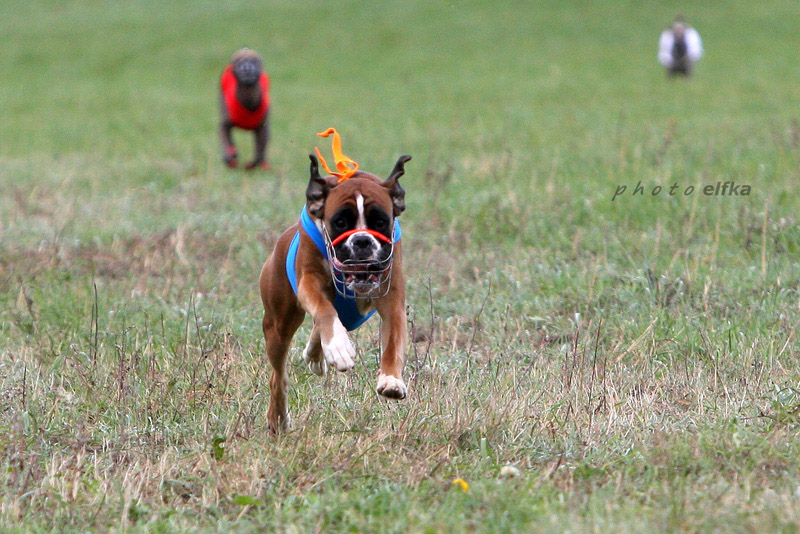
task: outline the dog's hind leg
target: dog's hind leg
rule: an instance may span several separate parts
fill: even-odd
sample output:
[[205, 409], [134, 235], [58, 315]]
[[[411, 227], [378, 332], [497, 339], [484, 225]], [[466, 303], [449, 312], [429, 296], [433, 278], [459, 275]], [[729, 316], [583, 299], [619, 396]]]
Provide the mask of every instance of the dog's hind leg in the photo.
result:
[[287, 357], [292, 337], [302, 322], [302, 315], [295, 317], [287, 317], [279, 322], [266, 315], [262, 324], [265, 339], [268, 358], [273, 369], [270, 381], [270, 400], [267, 415], [269, 429], [273, 433], [289, 430], [291, 426], [291, 419], [289, 415], [287, 398], [288, 388], [288, 376], [286, 366]]
[[325, 372], [325, 362], [322, 347], [320, 333], [316, 325], [314, 325], [307, 344], [302, 355], [303, 359], [307, 364], [311, 372], [319, 376], [323, 376]]

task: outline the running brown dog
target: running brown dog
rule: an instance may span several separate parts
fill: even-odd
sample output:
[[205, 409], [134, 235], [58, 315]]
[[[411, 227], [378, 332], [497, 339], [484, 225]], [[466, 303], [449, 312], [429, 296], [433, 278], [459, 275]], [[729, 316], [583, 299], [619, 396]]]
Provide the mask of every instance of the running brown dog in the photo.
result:
[[405, 209], [405, 192], [398, 181], [410, 156], [401, 156], [387, 180], [383, 180], [372, 174], [358, 170], [358, 164], [341, 154], [340, 137], [332, 128], [318, 135], [328, 137], [332, 132], [337, 171], [331, 171], [317, 149], [317, 155], [330, 175], [322, 177], [319, 172], [317, 156], [311, 155], [310, 178], [306, 191], [306, 203], [299, 220], [281, 235], [261, 271], [260, 292], [265, 312], [262, 325], [269, 359], [273, 370], [270, 382], [271, 394], [267, 418], [270, 430], [275, 433], [289, 428], [291, 423], [287, 403], [288, 382], [286, 360], [292, 338], [308, 312], [315, 323], [302, 356], [313, 373], [323, 376], [326, 366], [344, 372], [354, 367], [355, 350], [346, 332], [358, 327], [376, 311], [382, 320], [381, 335], [382, 353], [376, 388], [380, 395], [393, 399], [405, 399], [407, 389], [402, 377], [406, 329], [405, 289], [398, 217]]

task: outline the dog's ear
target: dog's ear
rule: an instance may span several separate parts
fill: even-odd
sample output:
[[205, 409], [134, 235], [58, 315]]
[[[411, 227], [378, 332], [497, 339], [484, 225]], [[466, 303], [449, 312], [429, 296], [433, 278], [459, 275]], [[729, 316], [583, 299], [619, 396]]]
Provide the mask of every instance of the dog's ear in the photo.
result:
[[320, 176], [318, 163], [318, 159], [314, 154], [310, 154], [310, 180], [306, 191], [307, 205], [307, 209], [310, 214], [318, 218], [323, 218], [325, 200], [332, 186], [325, 179]]
[[403, 155], [398, 159], [394, 168], [388, 179], [381, 184], [388, 189], [392, 200], [394, 216], [397, 217], [405, 210], [405, 191], [399, 184], [398, 180], [405, 172], [404, 166], [406, 162], [412, 159], [410, 155]]

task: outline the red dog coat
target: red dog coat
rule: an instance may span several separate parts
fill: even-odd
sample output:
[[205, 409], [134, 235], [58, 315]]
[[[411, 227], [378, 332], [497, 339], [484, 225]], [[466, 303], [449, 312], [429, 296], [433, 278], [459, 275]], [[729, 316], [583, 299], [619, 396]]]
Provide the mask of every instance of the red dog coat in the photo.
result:
[[268, 92], [269, 84], [269, 79], [265, 72], [262, 72], [259, 81], [262, 94], [261, 102], [257, 110], [251, 111], [244, 107], [238, 100], [236, 96], [236, 91], [238, 82], [233, 72], [232, 66], [228, 65], [224, 70], [221, 79], [221, 88], [228, 113], [233, 124], [237, 127], [248, 130], [255, 130], [262, 124], [268, 108], [269, 102]]

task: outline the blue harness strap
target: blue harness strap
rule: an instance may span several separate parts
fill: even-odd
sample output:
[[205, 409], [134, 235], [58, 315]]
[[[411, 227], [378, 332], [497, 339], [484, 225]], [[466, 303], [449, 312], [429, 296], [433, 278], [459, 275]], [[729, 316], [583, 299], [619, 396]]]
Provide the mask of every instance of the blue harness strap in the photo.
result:
[[[349, 296], [344, 296], [336, 291], [333, 304], [344, 327], [349, 331], [355, 330], [370, 318], [377, 310], [373, 310], [364, 316], [359, 312], [354, 294], [350, 295], [346, 288], [338, 287]], [[324, 259], [328, 259], [327, 250], [323, 236], [308, 214], [304, 205], [300, 218], [302, 230], [306, 233], [321, 253]], [[286, 258], [286, 272], [291, 286], [296, 296], [298, 291], [295, 264], [300, 241], [300, 230], [298, 230], [291, 241]], [[394, 243], [398, 242], [401, 237], [401, 231], [398, 219], [395, 217], [394, 236]]]

